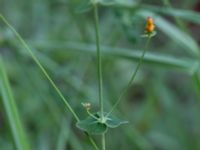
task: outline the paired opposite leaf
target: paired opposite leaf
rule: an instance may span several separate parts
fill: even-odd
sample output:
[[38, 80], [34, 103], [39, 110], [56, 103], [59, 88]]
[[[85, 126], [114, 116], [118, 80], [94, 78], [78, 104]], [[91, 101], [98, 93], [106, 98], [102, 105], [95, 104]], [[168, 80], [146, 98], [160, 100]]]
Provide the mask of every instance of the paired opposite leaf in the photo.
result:
[[123, 124], [127, 124], [129, 122], [127, 121], [123, 121], [113, 116], [109, 116], [107, 120], [106, 121], [106, 125], [110, 128], [115, 128]]
[[86, 119], [81, 121], [77, 122], [76, 126], [80, 129], [91, 134], [101, 134], [106, 132], [107, 130], [107, 125], [99, 122], [98, 120], [90, 116], [89, 115]]
[[[106, 132], [107, 132], [108, 127], [111, 128], [115, 128], [123, 124], [129, 123], [127, 121], [123, 121], [115, 117], [109, 115], [109, 116], [104, 118], [104, 120], [106, 121], [102, 122], [101, 123], [100, 114], [99, 112], [93, 115], [97, 118], [95, 118], [91, 116], [89, 116], [85, 119], [81, 121], [77, 122], [76, 126], [80, 129], [84, 131], [89, 133], [90, 134], [102, 134]], [[105, 115], [106, 117], [106, 113], [104, 113]]]

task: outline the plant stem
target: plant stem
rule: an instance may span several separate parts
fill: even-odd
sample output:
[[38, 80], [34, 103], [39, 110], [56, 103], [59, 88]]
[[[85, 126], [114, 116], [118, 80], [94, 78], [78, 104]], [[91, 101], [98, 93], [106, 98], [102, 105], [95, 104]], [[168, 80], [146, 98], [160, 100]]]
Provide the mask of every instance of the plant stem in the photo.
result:
[[[104, 117], [104, 113], [103, 96], [103, 88], [102, 71], [101, 55], [100, 46], [100, 42], [99, 25], [99, 21], [98, 8], [97, 3], [94, 3], [94, 10], [95, 26], [96, 38], [96, 42], [97, 58], [98, 59], [97, 62], [98, 78], [99, 94], [99, 102], [101, 117], [102, 122]], [[102, 142], [102, 150], [106, 150], [105, 145], [105, 134], [103, 133], [101, 138]]]
[[89, 110], [87, 110], [88, 115], [89, 115], [95, 119], [98, 120], [100, 118], [95, 117], [92, 113], [91, 114]]
[[105, 137], [105, 133], [103, 133], [102, 136], [102, 150], [106, 150]]
[[97, 66], [98, 78], [99, 98], [99, 103], [101, 115], [101, 119], [103, 119], [104, 116], [103, 111], [104, 113], [103, 97], [103, 89], [102, 74], [102, 67], [101, 58], [100, 43], [99, 25], [98, 9], [98, 7], [96, 3], [94, 3], [94, 9], [95, 25], [96, 45], [96, 52], [98, 53], [96, 53], [98, 61], [97, 59]]
[[117, 106], [125, 95], [128, 90], [131, 86], [133, 82], [140, 67], [143, 61], [145, 54], [147, 50], [147, 48], [149, 44], [151, 37], [149, 36], [147, 40], [145, 45], [144, 50], [140, 58], [139, 62], [136, 67], [136, 68], [133, 73], [129, 82], [128, 83], [127, 87], [124, 88], [120, 95], [118, 99], [115, 103], [111, 109], [107, 114], [107, 116], [113, 112], [113, 111]]
[[[51, 84], [52, 86], [60, 97], [65, 104], [76, 120], [76, 121], [80, 121], [80, 120], [78, 116], [68, 102], [59, 89], [49, 75], [45, 69], [35, 55], [26, 43], [19, 34], [9, 23], [0, 13], [0, 17], [2, 20], [11, 30], [16, 36], [18, 39], [22, 44], [28, 51], [31, 56], [35, 62], [39, 67], [42, 71], [43, 73]], [[99, 149], [96, 144], [95, 142], [87, 132], [86, 134], [88, 137], [91, 143], [96, 150], [100, 150]]]
[[79, 120], [79, 119], [77, 115], [72, 108], [61, 92], [54, 82], [49, 75], [40, 62], [32, 51], [26, 43], [19, 34], [8, 22], [1, 14], [0, 17], [4, 22], [13, 32], [22, 44], [28, 51], [31, 56], [35, 62], [39, 67], [42, 71], [53, 87], [57, 93], [66, 105], [67, 107], [73, 115], [78, 122]]
[[95, 150], [99, 150], [99, 149], [92, 137], [87, 133], [85, 133], [87, 136], [90, 142], [93, 146], [95, 149]]

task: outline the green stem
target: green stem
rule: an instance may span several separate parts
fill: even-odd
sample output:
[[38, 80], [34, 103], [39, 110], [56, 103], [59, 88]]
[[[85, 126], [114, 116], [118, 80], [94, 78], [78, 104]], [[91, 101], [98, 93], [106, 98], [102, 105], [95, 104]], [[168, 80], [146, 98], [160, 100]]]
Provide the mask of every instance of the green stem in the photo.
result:
[[[104, 116], [104, 112], [103, 97], [103, 88], [102, 71], [101, 55], [100, 46], [100, 42], [99, 25], [99, 21], [98, 8], [97, 3], [94, 3], [94, 11], [95, 25], [96, 39], [96, 43], [97, 57], [98, 61], [97, 62], [98, 78], [99, 94], [99, 103], [101, 116], [101, 120], [103, 120]], [[105, 145], [105, 134], [102, 134], [102, 138], [101, 136], [102, 142], [102, 149], [105, 150], [106, 150]]]
[[140, 67], [143, 61], [145, 54], [147, 50], [147, 48], [149, 44], [151, 37], [149, 36], [147, 40], [145, 45], [144, 50], [140, 58], [139, 62], [136, 67], [136, 68], [133, 73], [129, 82], [128, 83], [127, 87], [125, 88], [124, 89], [121, 93], [118, 99], [115, 103], [111, 109], [107, 114], [107, 116], [113, 112], [113, 111], [117, 106], [125, 95], [128, 90], [131, 86], [133, 82]]
[[87, 133], [86, 134], [90, 142], [93, 146], [95, 149], [95, 150], [99, 150], [99, 149], [92, 137]]
[[[79, 117], [77, 115], [73, 109], [63, 95], [59, 89], [49, 75], [40, 62], [32, 51], [26, 43], [19, 34], [9, 23], [0, 13], [0, 17], [3, 21], [11, 30], [16, 36], [22, 44], [28, 51], [31, 56], [35, 62], [39, 67], [42, 71], [57, 93], [65, 104], [76, 120], [76, 121], [80, 121]], [[88, 137], [91, 143], [96, 150], [100, 150], [99, 149], [94, 141], [90, 136], [89, 134], [86, 134]]]
[[8, 22], [1, 14], [0, 17], [3, 21], [13, 32], [22, 44], [28, 51], [31, 56], [35, 62], [39, 67], [42, 71], [53, 87], [57, 93], [63, 101], [67, 107], [73, 115], [78, 122], [79, 120], [79, 119], [77, 115], [72, 108], [68, 102], [62, 94], [58, 87], [56, 86], [54, 82], [51, 78], [47, 72], [41, 64], [40, 62], [32, 51], [26, 43], [19, 34]]
[[97, 54], [96, 52], [97, 57], [98, 61], [97, 59], [97, 64], [98, 78], [99, 98], [99, 103], [101, 115], [101, 119], [103, 119], [104, 116], [103, 111], [104, 113], [103, 97], [103, 88], [102, 73], [102, 67], [101, 58], [100, 43], [99, 25], [98, 9], [98, 7], [96, 3], [94, 5], [94, 11], [95, 25], [96, 45], [96, 50]]
[[103, 133], [102, 136], [102, 150], [106, 150], [105, 137], [105, 133]]
[[95, 117], [92, 113], [91, 114], [89, 110], [87, 110], [88, 115], [89, 115], [95, 119], [98, 120], [100, 118]]

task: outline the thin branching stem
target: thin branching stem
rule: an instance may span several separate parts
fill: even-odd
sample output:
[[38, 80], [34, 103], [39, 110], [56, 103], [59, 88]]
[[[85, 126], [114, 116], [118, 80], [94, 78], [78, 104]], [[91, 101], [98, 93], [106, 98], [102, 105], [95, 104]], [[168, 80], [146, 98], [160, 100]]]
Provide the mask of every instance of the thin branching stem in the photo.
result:
[[122, 91], [119, 97], [111, 109], [107, 114], [107, 116], [113, 112], [113, 111], [117, 106], [125, 95], [128, 90], [131, 86], [133, 82], [140, 67], [143, 61], [145, 54], [147, 50], [147, 48], [149, 44], [151, 37], [149, 36], [147, 40], [142, 54], [140, 58], [139, 62], [136, 67], [136, 68], [133, 73], [129, 82], [128, 83], [128, 84]]

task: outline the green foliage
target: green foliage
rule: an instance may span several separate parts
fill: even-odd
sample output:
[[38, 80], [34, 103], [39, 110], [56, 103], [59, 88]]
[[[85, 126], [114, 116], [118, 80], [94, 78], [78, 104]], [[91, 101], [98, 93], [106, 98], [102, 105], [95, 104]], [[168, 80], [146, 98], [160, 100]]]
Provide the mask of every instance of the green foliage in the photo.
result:
[[[93, 118], [92, 116], [88, 116], [86, 119], [81, 121], [77, 122], [76, 126], [80, 129], [87, 132], [91, 134], [101, 134], [106, 132], [107, 130], [107, 125], [105, 123], [101, 123], [98, 119]], [[97, 115], [96, 117], [98, 117]]]
[[105, 123], [109, 128], [116, 128], [123, 124], [127, 124], [129, 122], [127, 121], [123, 121], [119, 119], [114, 116], [109, 115], [109, 117], [108, 115]]
[[[99, 20], [100, 42], [102, 57], [104, 111], [108, 112], [113, 105], [128, 82], [144, 50], [145, 39], [140, 37], [144, 33], [145, 19], [148, 15], [154, 18], [157, 34], [151, 41], [146, 53], [142, 64], [131, 87], [111, 116], [107, 117], [106, 122], [102, 123], [99, 115], [95, 114], [98, 120], [90, 116], [85, 120], [76, 122], [73, 116], [68, 110], [44, 75], [24, 47], [18, 40], [13, 32], [0, 20], [0, 54], [3, 59], [0, 71], [0, 85], [1, 89], [0, 102], [0, 149], [10, 150], [19, 149], [19, 145], [29, 150], [29, 144], [31, 149], [42, 150], [62, 150], [66, 149], [73, 150], [90, 150], [95, 149], [91, 144], [90, 139], [82, 132], [74, 126], [75, 124], [84, 131], [91, 133], [101, 133], [107, 129], [126, 123], [112, 116], [119, 116], [126, 119], [129, 123], [112, 130], [106, 131], [106, 149], [145, 150], [161, 149], [166, 150], [200, 150], [199, 140], [200, 134], [200, 108], [199, 101], [200, 97], [199, 50], [199, 34], [200, 14], [192, 8], [197, 7], [197, 0], [170, 1], [172, 7], [166, 7], [162, 1], [116, 0], [99, 0]], [[23, 0], [17, 1], [1, 0], [0, 6], [2, 14], [27, 43], [43, 67], [55, 83], [58, 88], [80, 118], [84, 118], [87, 114], [80, 106], [81, 101], [87, 101], [93, 104], [93, 108], [95, 112], [99, 111], [98, 99], [95, 37], [93, 11], [91, 1], [73, 0], [39, 0], [29, 1]], [[101, 146], [99, 136], [92, 135], [96, 144]], [[6, 71], [6, 75], [2, 73], [2, 68]], [[9, 93], [13, 95], [10, 99]]]
[[108, 128], [116, 128], [123, 124], [129, 123], [127, 121], [123, 121], [113, 116], [109, 115], [108, 114], [104, 112], [104, 116], [102, 119], [101, 116], [100, 112], [98, 112], [95, 114], [89, 115], [87, 118], [78, 122], [77, 122], [76, 126], [80, 129], [89, 133], [90, 134], [101, 134], [106, 133]]
[[10, 126], [14, 141], [15, 141], [16, 147], [19, 150], [29, 150], [30, 148], [29, 144], [24, 132], [24, 128], [22, 125], [21, 120], [19, 116], [18, 109], [15, 102], [7, 76], [4, 66], [3, 61], [2, 63], [2, 59], [0, 56], [0, 92], [1, 94], [4, 107], [8, 119], [9, 125]]

